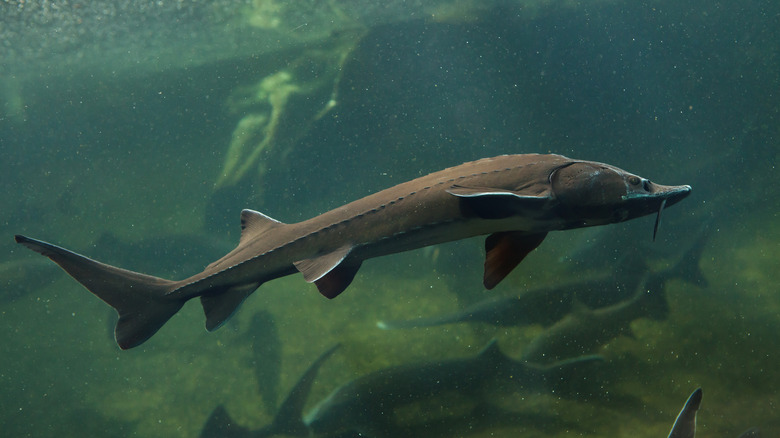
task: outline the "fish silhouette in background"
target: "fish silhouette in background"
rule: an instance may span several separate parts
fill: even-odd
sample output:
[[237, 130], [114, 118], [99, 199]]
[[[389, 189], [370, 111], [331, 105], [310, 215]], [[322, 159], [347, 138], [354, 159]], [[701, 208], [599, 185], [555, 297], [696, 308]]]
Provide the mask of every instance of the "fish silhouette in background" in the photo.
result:
[[661, 287], [646, 288], [646, 277], [637, 285], [635, 297], [620, 303], [593, 310], [575, 302], [573, 311], [535, 337], [523, 350], [522, 359], [534, 363], [546, 363], [590, 353], [603, 344], [621, 335], [633, 336], [629, 324], [636, 319], [644, 317], [660, 320], [667, 317], [669, 308]]
[[629, 287], [633, 290], [638, 280], [636, 275], [621, 275], [625, 263], [621, 262], [615, 272], [597, 275], [588, 278], [529, 289], [516, 296], [502, 296], [490, 298], [473, 304], [457, 312], [431, 317], [423, 317], [415, 319], [382, 321], [377, 322], [377, 327], [385, 330], [427, 327], [459, 323], [483, 323], [503, 327], [516, 327], [537, 324], [549, 326], [562, 318], [571, 311], [575, 294], [584, 304], [598, 306], [606, 302], [614, 302], [616, 294]]
[[690, 395], [677, 417], [667, 438], [694, 438], [696, 429], [696, 416], [702, 400], [702, 389], [698, 388]]
[[[677, 417], [667, 438], [695, 438], [696, 428], [696, 418], [702, 399], [702, 389], [698, 388], [690, 395]], [[761, 438], [760, 431], [756, 428], [751, 428], [739, 435], [739, 438]]]
[[[315, 408], [309, 415], [304, 416], [302, 411], [310, 392], [312, 384], [320, 368], [339, 346], [334, 346], [319, 357], [303, 374], [275, 415], [271, 424], [256, 430], [249, 429], [235, 422], [221, 404], [212, 411], [200, 434], [200, 438], [258, 438], [276, 436], [304, 437], [323, 436], [330, 438], [357, 438], [366, 436], [355, 430], [356, 426], [351, 415], [343, 417], [340, 424], [333, 425], [317, 434], [304, 423], [304, 419], [319, 417], [335, 412], [317, 412], [318, 409], [334, 409], [332, 408]], [[515, 426], [530, 427], [541, 430], [577, 429], [577, 423], [555, 415], [536, 412], [525, 413], [509, 410], [478, 399], [473, 405], [455, 415], [444, 418], [426, 418], [421, 422], [410, 424], [400, 424], [394, 429], [400, 436], [434, 438], [448, 438], [463, 431], [475, 432], [480, 430], [505, 426]], [[560, 370], [552, 370], [544, 375], [553, 387], [565, 372], [578, 371], [577, 361], [571, 361], [571, 365], [562, 362]], [[487, 360], [483, 362], [488, 368], [482, 369], [486, 375], [485, 380], [495, 377], [499, 370], [489, 367], [493, 363]], [[441, 373], [446, 372], [450, 369], [457, 369], [458, 361], [442, 362]], [[582, 358], [581, 364], [601, 361], [598, 357]], [[424, 372], [426, 367], [411, 365], [410, 370], [418, 369]], [[459, 390], [457, 383], [453, 382], [446, 388]], [[500, 354], [491, 342], [492, 353]], [[539, 386], [539, 382], [534, 382], [531, 387]], [[384, 391], [387, 389], [378, 386], [377, 390]], [[510, 384], [514, 385], [515, 381], [510, 377]], [[475, 382], [465, 382], [467, 387]], [[544, 373], [544, 368], [539, 367], [540, 373]], [[407, 386], [409, 382], [398, 382]], [[469, 359], [460, 362], [468, 363]], [[392, 373], [387, 374], [392, 378]]]
[[180, 281], [167, 280], [103, 264], [54, 245], [19, 235], [14, 240], [51, 259], [94, 294], [117, 310], [119, 317], [115, 331], [117, 343], [124, 349], [135, 347], [150, 338], [190, 299], [200, 297], [206, 318], [206, 328], [211, 331], [222, 325], [254, 290], [267, 281], [299, 272], [327, 298], [336, 297], [349, 286], [364, 260], [432, 245], [487, 234], [483, 285], [491, 290], [545, 239], [547, 232], [615, 223], [656, 213], [655, 235], [662, 210], [690, 195], [691, 186], [661, 186], [608, 164], [572, 159], [558, 155], [525, 154], [499, 156], [466, 163], [424, 176], [376, 193], [299, 223], [285, 224], [256, 211], [244, 210], [241, 216], [242, 233], [238, 247], [199, 273]]
[[709, 284], [698, 266], [709, 235], [708, 231], [703, 229], [689, 247], [677, 257], [676, 262], [670, 266], [652, 272], [641, 254], [633, 250], [621, 259], [616, 268], [607, 273], [585, 278], [527, 290], [516, 296], [505, 296], [492, 298], [479, 302], [453, 313], [436, 316], [405, 320], [380, 321], [376, 325], [382, 329], [403, 329], [435, 326], [459, 323], [483, 323], [503, 327], [539, 324], [547, 327], [562, 319], [572, 311], [575, 300], [582, 306], [593, 309], [609, 306], [631, 298], [642, 281], [653, 290], [661, 290], [670, 279], [680, 279], [703, 287]]
[[56, 281], [61, 275], [61, 271], [57, 269], [52, 270], [53, 265], [49, 263], [43, 264], [39, 263], [42, 259], [30, 259], [26, 258], [20, 260], [0, 262], [0, 304], [6, 304], [11, 303], [27, 295], [33, 291], [47, 286]]
[[309, 436], [309, 430], [303, 422], [303, 409], [319, 369], [332, 354], [339, 348], [338, 343], [323, 353], [310, 365], [290, 391], [288, 395], [279, 408], [271, 424], [260, 429], [253, 431], [237, 424], [229, 415], [222, 404], [213, 410], [200, 434], [200, 438], [257, 438], [281, 435], [300, 437]]
[[278, 397], [278, 387], [281, 371], [282, 347], [274, 318], [270, 312], [262, 310], [254, 314], [246, 334], [251, 340], [251, 362], [257, 382], [258, 389], [265, 406], [272, 410], [276, 405]]
[[579, 302], [575, 294], [571, 312], [538, 335], [523, 349], [522, 359], [537, 363], [544, 363], [590, 353], [600, 346], [621, 335], [634, 337], [630, 325], [635, 320], [641, 318], [650, 318], [656, 320], [666, 319], [669, 309], [664, 290], [665, 284], [670, 278], [682, 278], [703, 285], [707, 283], [699, 268], [700, 257], [707, 238], [707, 234], [703, 234], [678, 259], [675, 264], [654, 274], [645, 266], [643, 274], [638, 274], [633, 297], [609, 306], [592, 309]]
[[[563, 383], [590, 369], [591, 365], [604, 361], [600, 356], [586, 356], [543, 366], [514, 360], [501, 353], [494, 339], [478, 355], [474, 357], [415, 364], [406, 364], [382, 369], [357, 378], [339, 387], [307, 413], [304, 421], [314, 435], [328, 435], [339, 433], [357, 432], [362, 436], [377, 438], [403, 436], [406, 421], [398, 421], [399, 412], [405, 407], [440, 397], [451, 399], [463, 394], [471, 400], [485, 396], [479, 393], [490, 385], [497, 383], [503, 387], [526, 392], [538, 392], [557, 389]], [[418, 409], [413, 410], [419, 415]]]

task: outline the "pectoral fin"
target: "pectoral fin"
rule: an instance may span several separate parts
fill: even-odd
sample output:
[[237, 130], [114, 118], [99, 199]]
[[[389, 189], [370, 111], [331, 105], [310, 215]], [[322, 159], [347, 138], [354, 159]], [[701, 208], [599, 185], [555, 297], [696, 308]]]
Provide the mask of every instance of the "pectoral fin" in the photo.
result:
[[503, 189], [480, 187], [465, 187], [456, 185], [447, 190], [447, 192], [462, 199], [464, 205], [472, 214], [485, 219], [500, 219], [517, 215], [528, 209], [538, 210], [540, 204], [548, 200], [549, 196], [546, 192], [536, 193], [528, 191], [514, 191]]
[[491, 234], [485, 241], [486, 255], [484, 277], [483, 284], [488, 289], [492, 289], [501, 281], [533, 250], [540, 245], [546, 236], [547, 232], [531, 234], [517, 231], [511, 232], [502, 232]]
[[299, 261], [294, 263], [295, 267], [304, 275], [304, 279], [308, 282], [313, 283], [317, 286], [320, 293], [328, 298], [334, 298], [347, 288], [353, 279], [360, 267], [360, 263], [354, 264], [346, 264], [342, 263], [348, 255], [352, 248], [352, 245], [344, 245], [333, 252], [313, 258]]

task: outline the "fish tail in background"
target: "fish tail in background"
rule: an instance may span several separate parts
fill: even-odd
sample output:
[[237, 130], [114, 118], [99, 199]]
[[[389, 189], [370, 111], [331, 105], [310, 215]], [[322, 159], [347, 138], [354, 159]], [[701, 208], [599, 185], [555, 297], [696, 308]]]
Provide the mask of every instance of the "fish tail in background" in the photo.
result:
[[291, 390], [280, 406], [269, 428], [274, 434], [280, 434], [292, 436], [311, 436], [310, 432], [304, 421], [304, 417], [303, 410], [306, 403], [314, 381], [321, 367], [330, 356], [340, 347], [340, 343], [333, 346], [324, 352], [310, 365]]
[[303, 409], [308, 399], [309, 394], [319, 369], [330, 356], [339, 348], [340, 344], [336, 344], [320, 355], [307, 369], [290, 391], [287, 397], [282, 403], [273, 419], [272, 423], [258, 430], [250, 430], [237, 424], [230, 416], [223, 405], [219, 405], [210, 415], [200, 434], [200, 438], [261, 438], [281, 435], [291, 437], [311, 437], [311, 432], [304, 422]]
[[117, 310], [119, 317], [115, 329], [115, 337], [120, 348], [127, 349], [137, 346], [151, 337], [180, 309], [186, 300], [170, 298], [167, 294], [177, 283], [172, 281], [130, 271], [104, 264], [57, 246], [16, 234], [15, 241], [51, 259], [92, 293]]
[[667, 438], [694, 438], [696, 429], [696, 415], [702, 400], [702, 389], [698, 388], [692, 393], [679, 413]]
[[201, 438], [249, 438], [259, 436], [263, 436], [237, 424], [230, 416], [222, 404], [216, 407], [210, 415], [199, 436]]

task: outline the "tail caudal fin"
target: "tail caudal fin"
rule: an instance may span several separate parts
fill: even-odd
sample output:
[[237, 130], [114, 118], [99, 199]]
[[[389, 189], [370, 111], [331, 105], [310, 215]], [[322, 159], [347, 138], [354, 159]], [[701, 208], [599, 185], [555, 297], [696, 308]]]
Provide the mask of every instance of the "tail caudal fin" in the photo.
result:
[[185, 300], [169, 298], [166, 294], [176, 286], [176, 282], [117, 268], [88, 258], [57, 246], [16, 234], [15, 241], [49, 258], [56, 263], [91, 292], [117, 310], [119, 317], [115, 330], [115, 338], [121, 349], [128, 349], [139, 345], [154, 335], [182, 306]]

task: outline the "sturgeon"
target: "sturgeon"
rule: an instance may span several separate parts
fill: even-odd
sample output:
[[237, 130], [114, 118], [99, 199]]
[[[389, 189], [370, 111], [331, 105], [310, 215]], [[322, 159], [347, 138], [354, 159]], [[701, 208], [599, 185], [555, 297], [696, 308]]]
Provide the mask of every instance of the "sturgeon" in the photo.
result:
[[701, 257], [710, 233], [704, 228], [689, 247], [678, 256], [675, 264], [656, 271], [650, 270], [643, 251], [632, 251], [620, 259], [612, 272], [525, 290], [519, 295], [495, 297], [478, 302], [453, 313], [406, 320], [377, 321], [377, 327], [384, 330], [418, 328], [460, 323], [482, 323], [502, 327], [517, 327], [538, 324], [548, 328], [570, 314], [575, 301], [594, 311], [633, 298], [625, 294], [635, 292], [645, 279], [647, 289], [661, 291], [669, 280], [678, 279], [703, 287], [707, 287], [708, 281], [699, 267]]
[[190, 299], [200, 296], [209, 332], [221, 326], [253, 291], [267, 281], [299, 272], [326, 297], [334, 298], [348, 287], [364, 260], [432, 245], [487, 234], [483, 285], [491, 290], [541, 243], [548, 232], [620, 222], [662, 211], [689, 195], [691, 186], [662, 186], [608, 164], [573, 159], [553, 154], [520, 154], [486, 158], [435, 172], [381, 191], [301, 222], [285, 224], [252, 209], [241, 212], [241, 238], [236, 248], [195, 275], [179, 281], [163, 279], [107, 265], [46, 242], [19, 235], [14, 237], [17, 242], [51, 259], [94, 294], [117, 310], [119, 317], [115, 330], [116, 341], [122, 350], [138, 346], [150, 338]]
[[[574, 380], [596, 365], [604, 361], [603, 357], [596, 355], [583, 356], [547, 365], [539, 365], [511, 359], [500, 350], [495, 340], [491, 340], [476, 357], [441, 360], [430, 362], [405, 364], [381, 369], [359, 377], [338, 387], [306, 414], [304, 422], [315, 436], [331, 436], [353, 431], [359, 436], [375, 438], [406, 436], [398, 431], [404, 420], [399, 422], [399, 411], [405, 407], [441, 396], [456, 399], [458, 394], [474, 399], [485, 398], [490, 399], [495, 395], [487, 388], [491, 383], [510, 386], [525, 393], [566, 392], [562, 384]], [[439, 401], [434, 401], [435, 410], [439, 412]]]
[[280, 435], [290, 437], [306, 437], [310, 436], [309, 430], [303, 421], [303, 409], [320, 368], [329, 357], [339, 348], [341, 344], [336, 344], [322, 354], [311, 364], [293, 387], [278, 409], [271, 423], [258, 430], [250, 430], [236, 423], [230, 416], [222, 404], [213, 410], [206, 423], [201, 431], [200, 438], [260, 438]]

